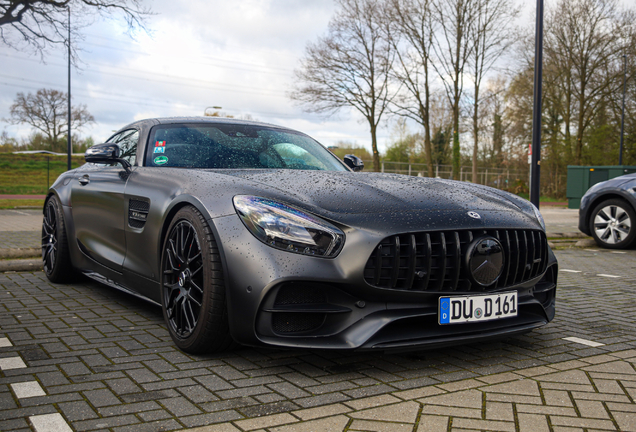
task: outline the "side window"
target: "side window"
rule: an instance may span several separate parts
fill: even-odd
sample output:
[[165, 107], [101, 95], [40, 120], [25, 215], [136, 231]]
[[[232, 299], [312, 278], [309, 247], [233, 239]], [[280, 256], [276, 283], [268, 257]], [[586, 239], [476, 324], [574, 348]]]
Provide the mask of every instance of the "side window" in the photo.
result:
[[273, 148], [284, 162], [287, 168], [296, 169], [318, 169], [322, 170], [327, 169], [323, 163], [307, 151], [301, 147], [291, 143], [282, 143], [273, 145]]
[[130, 131], [125, 131], [118, 136], [116, 141], [114, 140], [119, 146], [121, 150], [121, 158], [127, 160], [131, 165], [135, 165], [136, 159], [137, 148], [139, 139], [139, 132], [136, 130], [128, 130]]
[[109, 138], [106, 142], [109, 143], [116, 143], [119, 139], [121, 137], [122, 133], [119, 133]]

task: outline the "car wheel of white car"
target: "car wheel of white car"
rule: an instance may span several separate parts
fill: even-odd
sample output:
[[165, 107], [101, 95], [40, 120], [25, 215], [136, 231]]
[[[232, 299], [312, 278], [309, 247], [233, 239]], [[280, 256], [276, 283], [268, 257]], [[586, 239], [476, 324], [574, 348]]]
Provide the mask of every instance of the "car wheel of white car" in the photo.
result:
[[605, 248], [618, 249], [623, 249], [627, 248], [633, 243], [636, 236], [636, 214], [629, 204], [619, 199], [611, 199], [600, 203], [592, 212], [590, 220], [590, 230], [594, 239], [598, 245]]

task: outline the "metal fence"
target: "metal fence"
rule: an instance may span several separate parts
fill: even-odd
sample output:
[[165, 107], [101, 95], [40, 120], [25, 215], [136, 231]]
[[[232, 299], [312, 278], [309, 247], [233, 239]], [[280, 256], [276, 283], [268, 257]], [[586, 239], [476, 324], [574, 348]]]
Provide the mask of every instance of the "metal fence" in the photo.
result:
[[[517, 193], [528, 187], [529, 183], [529, 169], [524, 170], [503, 168], [495, 168], [477, 167], [478, 183], [484, 185]], [[428, 173], [427, 164], [420, 163], [394, 162], [383, 161], [381, 164], [381, 172], [388, 173], [392, 173], [424, 177], [428, 177]], [[541, 189], [542, 194], [553, 197], [565, 197], [566, 174], [556, 176], [550, 175], [548, 179], [547, 174], [542, 176], [546, 181], [542, 182]], [[435, 165], [433, 169], [434, 177], [445, 179], [452, 179], [453, 170], [451, 165]], [[459, 180], [472, 182], [472, 166], [460, 166]], [[365, 166], [370, 168], [374, 163], [370, 160], [364, 160]]]
[[[517, 179], [523, 179], [522, 181], [527, 182], [528, 172], [524, 172], [520, 170], [514, 170], [502, 168], [498, 169], [479, 167], [477, 171], [478, 177], [478, 183], [501, 189], [508, 189], [517, 182]], [[381, 172], [392, 173], [424, 177], [428, 176], [427, 164], [400, 162], [387, 162], [385, 161], [381, 163]], [[452, 179], [452, 165], [435, 165], [433, 169], [435, 178]], [[460, 166], [459, 180], [463, 181], [472, 181], [472, 166]], [[366, 166], [372, 166], [372, 161], [364, 161]]]

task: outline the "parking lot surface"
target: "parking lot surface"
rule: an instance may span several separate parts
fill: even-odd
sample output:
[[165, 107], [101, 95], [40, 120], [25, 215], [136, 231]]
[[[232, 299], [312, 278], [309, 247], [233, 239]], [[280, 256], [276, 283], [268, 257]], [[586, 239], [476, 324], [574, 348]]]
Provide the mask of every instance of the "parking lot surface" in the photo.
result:
[[549, 232], [556, 233], [578, 233], [578, 209], [572, 209], [561, 207], [544, 205], [540, 207], [540, 211], [543, 217]]
[[175, 348], [164, 325], [160, 308], [97, 283], [85, 281], [71, 285], [51, 285], [41, 272], [0, 274], [0, 430], [34, 430], [38, 432], [76, 430], [152, 431], [196, 428], [200, 431], [290, 430], [334, 430], [407, 431], [480, 430], [517, 431], [636, 430], [636, 273], [636, 251], [572, 250], [557, 251], [560, 269], [556, 319], [551, 324], [525, 335], [502, 341], [431, 351], [375, 353], [267, 349], [243, 347], [228, 353], [205, 356], [189, 356]]
[[42, 223], [42, 211], [34, 209], [22, 209], [18, 210], [0, 210], [0, 249], [31, 248], [40, 247], [41, 243], [40, 234]]

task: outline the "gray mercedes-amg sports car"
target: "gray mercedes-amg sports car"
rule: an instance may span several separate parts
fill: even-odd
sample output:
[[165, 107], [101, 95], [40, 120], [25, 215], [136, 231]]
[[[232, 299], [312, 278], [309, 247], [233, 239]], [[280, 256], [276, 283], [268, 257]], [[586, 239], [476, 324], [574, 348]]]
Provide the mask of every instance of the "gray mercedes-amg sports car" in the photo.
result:
[[378, 173], [361, 173], [362, 161], [348, 154], [343, 162], [307, 135], [288, 129], [262, 123], [213, 118], [146, 119], [124, 127], [105, 142], [87, 150], [85, 165], [61, 175], [50, 189], [44, 206], [42, 253], [45, 273], [52, 282], [67, 282], [79, 273], [160, 304], [171, 336], [180, 349], [192, 353], [224, 350], [236, 342], [251, 345], [340, 349], [388, 349], [457, 344], [523, 333], [546, 324], [554, 318], [557, 262], [546, 240], [544, 223], [538, 210], [528, 201], [496, 189], [462, 182]]

